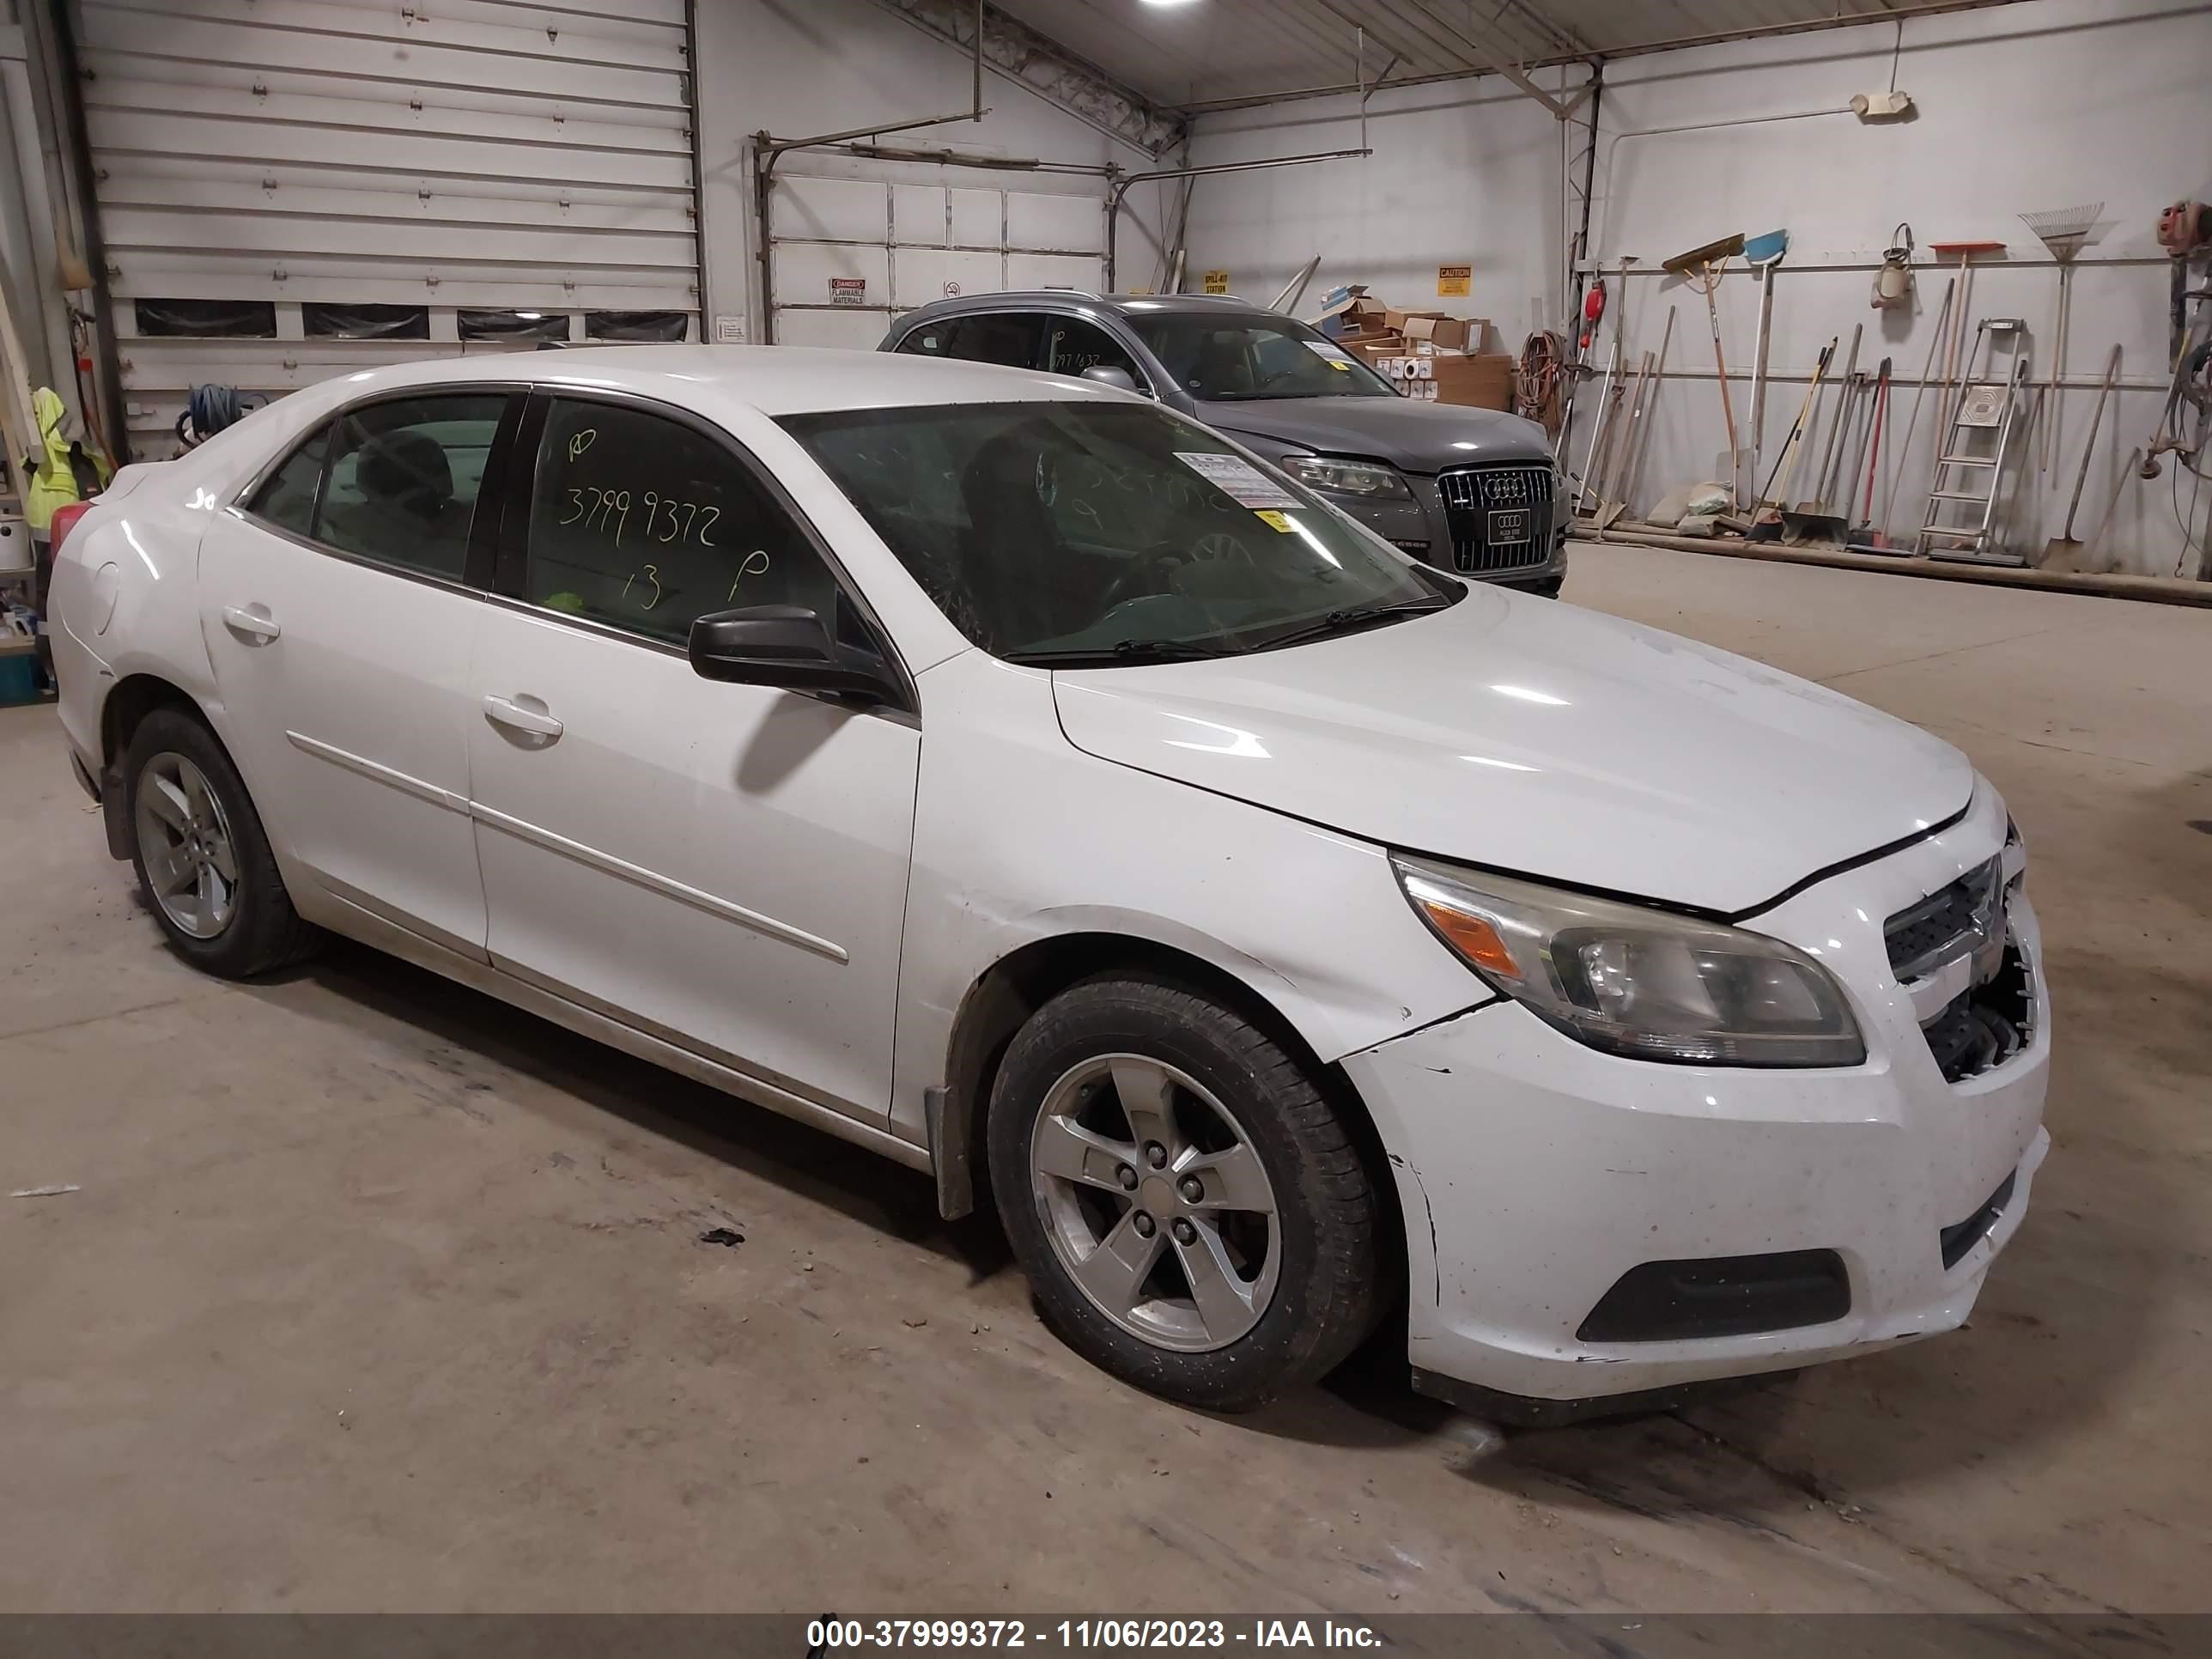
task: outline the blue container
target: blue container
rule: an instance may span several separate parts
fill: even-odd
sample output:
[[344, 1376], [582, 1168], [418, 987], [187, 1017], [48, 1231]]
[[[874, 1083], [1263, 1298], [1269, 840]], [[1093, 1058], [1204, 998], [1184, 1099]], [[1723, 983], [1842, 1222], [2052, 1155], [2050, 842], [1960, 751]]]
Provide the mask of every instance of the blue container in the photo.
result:
[[39, 702], [40, 680], [33, 652], [28, 648], [13, 652], [0, 645], [0, 707]]

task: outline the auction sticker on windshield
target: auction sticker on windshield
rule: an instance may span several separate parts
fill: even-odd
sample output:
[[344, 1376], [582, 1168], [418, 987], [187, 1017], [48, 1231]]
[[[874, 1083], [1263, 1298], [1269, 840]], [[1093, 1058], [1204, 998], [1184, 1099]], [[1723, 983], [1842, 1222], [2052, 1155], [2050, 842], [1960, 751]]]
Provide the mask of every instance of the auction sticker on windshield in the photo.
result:
[[1309, 349], [1337, 371], [1349, 373], [1352, 362], [1341, 348], [1325, 341], [1309, 340], [1303, 343]]
[[1254, 509], [1295, 508], [1302, 505], [1297, 498], [1267, 479], [1242, 457], [1224, 453], [1176, 452], [1176, 458], [1243, 507]]

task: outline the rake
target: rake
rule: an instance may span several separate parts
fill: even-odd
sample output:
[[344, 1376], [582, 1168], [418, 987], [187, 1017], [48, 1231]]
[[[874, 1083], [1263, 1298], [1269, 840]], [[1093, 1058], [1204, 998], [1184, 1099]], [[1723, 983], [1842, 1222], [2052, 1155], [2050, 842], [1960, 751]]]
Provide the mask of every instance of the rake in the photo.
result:
[[2100, 202], [2081, 206], [2025, 213], [2018, 216], [2044, 244], [2058, 264], [2058, 295], [2053, 350], [2046, 373], [2043, 404], [2048, 408], [2049, 418], [2038, 423], [2039, 471], [2046, 470], [2051, 450], [2057, 441], [2059, 409], [2058, 394], [2064, 375], [2074, 261], [2096, 223], [2104, 204]]

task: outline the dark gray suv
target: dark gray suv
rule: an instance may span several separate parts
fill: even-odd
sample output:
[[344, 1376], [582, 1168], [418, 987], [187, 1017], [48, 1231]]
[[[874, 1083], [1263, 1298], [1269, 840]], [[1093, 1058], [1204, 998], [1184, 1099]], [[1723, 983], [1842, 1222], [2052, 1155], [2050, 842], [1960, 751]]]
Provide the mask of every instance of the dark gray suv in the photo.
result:
[[1110, 295], [1046, 290], [961, 296], [933, 303], [896, 319], [880, 349], [1045, 370], [1127, 386], [1231, 435], [1320, 490], [1401, 549], [1444, 569], [1556, 596], [1565, 574], [1567, 517], [1561, 483], [1541, 428], [1510, 413], [1408, 399], [1362, 362], [1307, 325], [1231, 297]]

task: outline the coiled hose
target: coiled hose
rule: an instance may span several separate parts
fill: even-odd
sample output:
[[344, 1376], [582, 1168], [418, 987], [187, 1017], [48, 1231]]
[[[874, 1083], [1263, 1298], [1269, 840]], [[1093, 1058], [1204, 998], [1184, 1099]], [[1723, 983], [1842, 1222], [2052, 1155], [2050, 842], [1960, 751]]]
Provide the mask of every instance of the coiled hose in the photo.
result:
[[269, 400], [265, 393], [240, 392], [234, 386], [203, 383], [191, 387], [187, 408], [175, 424], [175, 435], [186, 451], [238, 422], [246, 413], [265, 405]]
[[1538, 331], [1529, 336], [1522, 352], [1516, 379], [1516, 412], [1545, 425], [1548, 430], [1555, 428], [1559, 417], [1557, 400], [1566, 347], [1562, 336], [1549, 331]]

